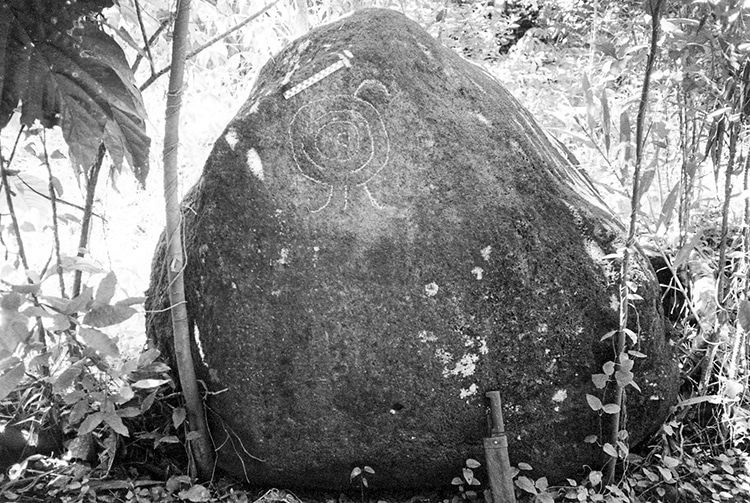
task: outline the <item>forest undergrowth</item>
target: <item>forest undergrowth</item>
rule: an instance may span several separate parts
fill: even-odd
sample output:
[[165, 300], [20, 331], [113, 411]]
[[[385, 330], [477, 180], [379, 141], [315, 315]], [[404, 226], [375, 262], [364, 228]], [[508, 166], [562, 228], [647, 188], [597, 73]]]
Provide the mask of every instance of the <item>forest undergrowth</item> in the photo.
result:
[[[147, 287], [150, 256], [164, 224], [159, 179], [150, 176], [147, 189], [120, 167], [70, 170], [71, 159], [59, 130], [24, 126], [17, 113], [2, 130], [3, 173], [0, 212], [2, 338], [0, 342], [0, 432], [22, 459], [0, 475], [0, 501], [130, 502], [217, 501], [272, 503], [381, 501], [395, 503], [483, 501], [488, 496], [483, 460], [469, 460], [440, 491], [414, 495], [374, 493], [366, 484], [378, 475], [353, 466], [351, 492], [296, 494], [284, 488], [260, 490], [221, 478], [199, 485], [187, 473], [186, 414], [169, 371], [155, 350], [144, 350], [142, 295]], [[670, 334], [682, 375], [681, 399], [660, 429], [642, 446], [627, 445], [627, 424], [617, 445], [603, 443], [603, 450], [619, 461], [615, 481], [599, 467], [583, 467], [580, 477], [554, 485], [521, 462], [513, 472], [519, 501], [629, 501], [658, 502], [750, 501], [750, 466], [747, 334], [749, 329], [750, 157], [747, 114], [750, 110], [747, 16], [750, 12], [741, 1], [719, 0], [712, 2], [670, 2], [664, 7], [644, 138], [637, 235], [639, 245], [661, 269]], [[213, 37], [254, 14], [258, 8], [225, 1], [198, 1], [194, 14], [194, 46], [210, 43], [190, 60], [184, 103], [181, 177], [184, 192], [197, 178], [212, 143], [246, 97], [253, 75], [270, 56], [307, 29], [356, 7], [376, 5], [402, 10], [459, 53], [485, 67], [521, 101], [592, 179], [623, 223], [630, 215], [634, 175], [636, 114], [647, 55], [650, 17], [640, 2], [510, 1], [502, 10], [491, 2], [417, 1], [267, 2], [263, 19], [210, 44]], [[139, 84], [147, 82], [168, 58], [171, 2], [125, 2], [105, 15], [108, 29], [119, 34]], [[145, 109], [162, 110], [166, 83], [156, 79], [142, 92]], [[144, 127], [153, 139], [152, 152], [161, 150], [162, 119], [152, 113]], [[148, 55], [136, 41], [142, 29], [152, 35]], [[149, 12], [140, 27], [137, 9]], [[152, 153], [152, 172], [161, 169]], [[614, 367], [601, 370], [614, 377]]]

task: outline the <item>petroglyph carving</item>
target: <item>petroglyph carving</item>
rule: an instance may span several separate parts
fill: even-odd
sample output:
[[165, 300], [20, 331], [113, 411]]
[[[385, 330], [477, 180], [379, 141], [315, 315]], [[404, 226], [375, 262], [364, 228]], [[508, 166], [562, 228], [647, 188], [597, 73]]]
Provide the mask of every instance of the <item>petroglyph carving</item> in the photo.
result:
[[289, 136], [295, 163], [302, 176], [313, 183], [327, 187], [327, 198], [310, 212], [316, 213], [328, 207], [339, 194], [343, 196], [343, 210], [347, 209], [350, 192], [359, 188], [363, 190], [374, 207], [381, 208], [380, 204], [374, 199], [367, 185], [386, 166], [390, 150], [389, 138], [380, 113], [371, 103], [357, 96], [338, 95], [318, 99], [303, 106], [296, 112], [289, 126]]

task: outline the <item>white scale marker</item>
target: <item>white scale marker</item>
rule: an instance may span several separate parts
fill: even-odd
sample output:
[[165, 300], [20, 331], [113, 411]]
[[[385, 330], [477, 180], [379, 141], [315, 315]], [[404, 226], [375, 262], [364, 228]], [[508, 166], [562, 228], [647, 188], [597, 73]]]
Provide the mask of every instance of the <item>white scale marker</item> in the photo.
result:
[[330, 65], [307, 79], [284, 92], [284, 98], [288, 99], [300, 93], [333, 73], [342, 68], [350, 68], [353, 55], [350, 51], [345, 50], [341, 53], [337, 53], [339, 61]]

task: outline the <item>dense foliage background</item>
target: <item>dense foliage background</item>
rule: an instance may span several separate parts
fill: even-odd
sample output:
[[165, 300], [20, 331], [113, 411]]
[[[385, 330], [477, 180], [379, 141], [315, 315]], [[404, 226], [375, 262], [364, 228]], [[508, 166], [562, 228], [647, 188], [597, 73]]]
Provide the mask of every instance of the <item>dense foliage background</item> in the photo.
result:
[[[487, 67], [573, 155], [579, 169], [587, 172], [625, 225], [632, 211], [636, 147], [641, 147], [637, 224], [639, 245], [668, 268], [674, 343], [680, 351], [684, 382], [682, 401], [648, 446], [608, 445], [623, 462], [616, 481], [607, 481], [596, 466], [561, 488], [523, 475], [529, 467], [519, 462], [515, 478], [519, 497], [541, 501], [693, 501], [750, 499], [747, 463], [748, 402], [747, 398], [748, 258], [750, 156], [748, 152], [749, 6], [740, 0], [674, 1], [663, 3], [642, 144], [636, 146], [636, 120], [652, 32], [653, 3], [596, 0], [509, 0], [505, 2], [441, 0], [193, 0], [190, 53], [183, 97], [180, 176], [184, 192], [196, 181], [213, 142], [244, 101], [260, 67], [291, 40], [358, 7], [383, 6], [402, 11], [463, 56]], [[0, 500], [59, 498], [68, 501], [208, 501], [215, 497], [243, 502], [251, 494], [241, 489], [195, 484], [177, 460], [186, 439], [184, 411], [166, 365], [144, 347], [142, 295], [148, 285], [151, 255], [164, 224], [160, 157], [175, 2], [166, 0], [72, 1], [0, 0], [0, 153], [2, 160], [0, 215], [0, 436], [22, 460], [0, 478]], [[476, 499], [476, 461], [457, 468], [455, 499]], [[369, 498], [365, 481], [378, 475], [353, 466], [353, 497]], [[292, 494], [276, 490], [261, 496], [267, 500], [297, 500]], [[34, 444], [65, 456], [51, 459], [34, 456]], [[614, 374], [614, 368], [604, 368], [593, 383]]]

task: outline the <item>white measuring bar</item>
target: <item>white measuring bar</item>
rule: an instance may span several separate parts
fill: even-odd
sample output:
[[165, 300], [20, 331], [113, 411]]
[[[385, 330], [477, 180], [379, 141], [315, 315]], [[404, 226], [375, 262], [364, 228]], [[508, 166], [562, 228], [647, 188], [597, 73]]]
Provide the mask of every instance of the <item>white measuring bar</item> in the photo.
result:
[[339, 60], [320, 71], [284, 92], [284, 98], [288, 99], [300, 93], [333, 73], [342, 68], [350, 68], [351, 66], [352, 52], [345, 50], [341, 53], [337, 53]]

